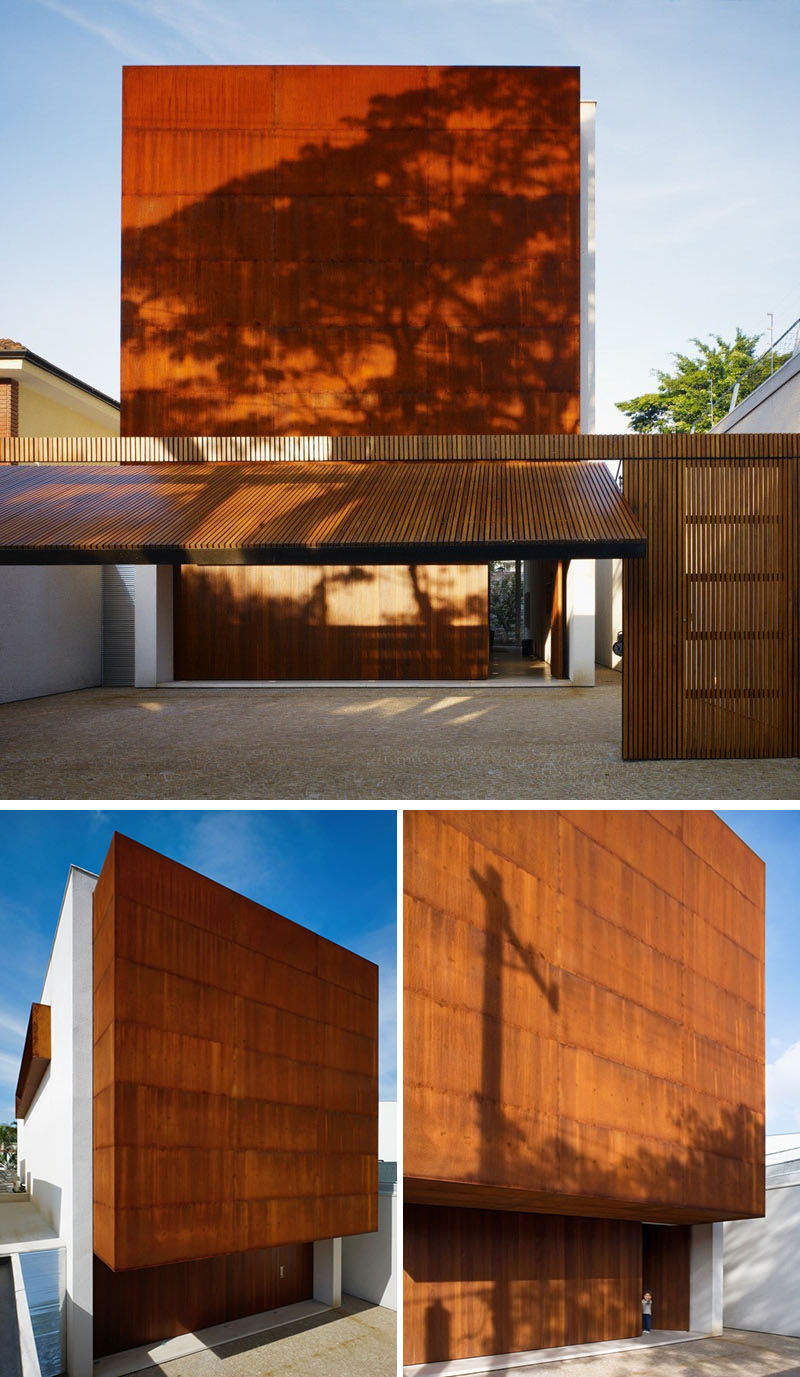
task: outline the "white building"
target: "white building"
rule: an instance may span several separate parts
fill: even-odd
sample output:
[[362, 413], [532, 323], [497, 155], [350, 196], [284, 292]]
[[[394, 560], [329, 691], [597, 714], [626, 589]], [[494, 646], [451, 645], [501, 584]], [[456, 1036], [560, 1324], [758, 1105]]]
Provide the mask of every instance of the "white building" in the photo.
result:
[[712, 433], [800, 433], [800, 323], [791, 340], [792, 353], [788, 360], [778, 368], [713, 427]]
[[797, 1259], [800, 1252], [800, 1134], [768, 1136], [766, 1162], [766, 1213], [762, 1219], [727, 1222], [724, 1227], [724, 1323], [727, 1327], [800, 1337], [800, 1290], [797, 1283]]

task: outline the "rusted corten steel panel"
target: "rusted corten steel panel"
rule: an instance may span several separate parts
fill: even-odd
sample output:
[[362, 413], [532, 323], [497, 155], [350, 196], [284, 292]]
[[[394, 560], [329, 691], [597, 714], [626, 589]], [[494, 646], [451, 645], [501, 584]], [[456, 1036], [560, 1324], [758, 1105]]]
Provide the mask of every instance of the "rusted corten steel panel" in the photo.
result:
[[686, 1223], [760, 1215], [764, 1204], [764, 864], [710, 812], [408, 812], [405, 821], [405, 1199], [410, 1200]]
[[644, 535], [603, 462], [504, 460], [394, 462], [286, 461], [271, 463], [231, 463], [128, 465], [11, 465], [0, 470], [0, 562], [113, 562], [120, 558], [179, 563], [241, 563], [482, 562], [494, 557], [590, 557], [644, 554]]
[[112, 1272], [96, 1255], [94, 1259], [94, 1354], [96, 1358], [259, 1313], [310, 1298], [313, 1293], [313, 1243], [304, 1243], [123, 1272]]
[[51, 1060], [51, 1006], [35, 1003], [31, 1007], [16, 1090], [16, 1102], [15, 1111], [17, 1119], [24, 1119]]
[[636, 1222], [408, 1204], [404, 1208], [404, 1362], [411, 1364], [523, 1351], [632, 1336], [641, 1332], [642, 1226]]
[[488, 577], [486, 565], [431, 565], [217, 566], [184, 565], [174, 570], [174, 673], [176, 680], [218, 679], [446, 679], [487, 678], [489, 671], [489, 638]]
[[648, 532], [649, 550], [646, 569], [626, 568], [623, 575], [625, 651], [623, 663], [623, 756], [628, 759], [797, 756], [800, 752], [800, 678], [797, 674], [800, 619], [798, 591], [798, 476], [800, 436], [787, 436], [780, 446], [772, 435], [747, 435], [737, 457], [688, 448], [669, 465], [651, 456], [634, 457], [625, 463], [625, 493]]
[[579, 425], [580, 221], [579, 73], [576, 68], [477, 67], [205, 67], [128, 67], [123, 72], [121, 425], [124, 435], [187, 435], [576, 432]]
[[377, 968], [356, 955], [117, 833], [101, 872], [94, 902], [94, 1252], [115, 1272], [373, 1230], [377, 1227]]

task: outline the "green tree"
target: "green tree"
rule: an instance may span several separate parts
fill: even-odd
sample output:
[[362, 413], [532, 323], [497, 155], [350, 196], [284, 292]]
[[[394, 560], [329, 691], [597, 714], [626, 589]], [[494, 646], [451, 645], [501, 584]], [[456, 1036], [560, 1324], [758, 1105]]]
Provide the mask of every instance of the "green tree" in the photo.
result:
[[720, 335], [710, 334], [710, 345], [697, 338], [691, 339], [697, 350], [695, 358], [682, 353], [674, 353], [675, 368], [672, 373], [653, 369], [658, 382], [658, 390], [615, 404], [629, 419], [631, 430], [642, 433], [675, 433], [706, 432], [729, 411], [733, 387], [740, 382], [738, 400], [742, 400], [770, 374], [771, 368], [777, 368], [791, 356], [787, 353], [775, 354], [773, 360], [767, 355], [756, 362], [756, 348], [761, 336], [746, 334], [737, 327], [734, 342], [727, 342]]
[[493, 560], [490, 564], [491, 614], [492, 627], [500, 634], [500, 638], [510, 642], [514, 641], [516, 620], [515, 609], [515, 573], [513, 561]]
[[0, 1124], [0, 1163], [16, 1170], [17, 1158], [17, 1129], [15, 1124]]

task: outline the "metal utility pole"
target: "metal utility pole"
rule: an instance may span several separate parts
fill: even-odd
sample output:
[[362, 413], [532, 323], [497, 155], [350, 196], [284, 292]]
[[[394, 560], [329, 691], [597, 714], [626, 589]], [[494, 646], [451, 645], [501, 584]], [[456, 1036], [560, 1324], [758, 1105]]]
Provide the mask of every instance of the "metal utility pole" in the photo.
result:
[[774, 313], [768, 311], [767, 315], [770, 322], [770, 375], [772, 375], [774, 368]]

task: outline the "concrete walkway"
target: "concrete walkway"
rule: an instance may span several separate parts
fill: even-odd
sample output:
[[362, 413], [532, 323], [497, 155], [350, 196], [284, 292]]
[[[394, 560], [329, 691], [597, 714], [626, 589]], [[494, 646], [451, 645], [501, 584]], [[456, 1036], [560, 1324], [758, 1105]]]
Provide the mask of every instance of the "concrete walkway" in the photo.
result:
[[234, 1377], [397, 1377], [396, 1315], [394, 1311], [343, 1295], [341, 1307], [268, 1333], [258, 1334], [194, 1354], [143, 1369], [132, 1377]]
[[620, 752], [620, 681], [607, 671], [596, 688], [382, 688], [378, 685], [338, 688], [90, 690], [0, 706], [0, 799], [490, 799], [787, 799], [800, 797], [800, 760], [745, 761], [622, 762]]
[[494, 1373], [491, 1377], [521, 1377], [529, 1376], [567, 1377], [800, 1377], [800, 1339], [748, 1331], [726, 1330], [722, 1336], [658, 1347], [652, 1346], [596, 1357], [573, 1358], [547, 1367], [507, 1368]]

